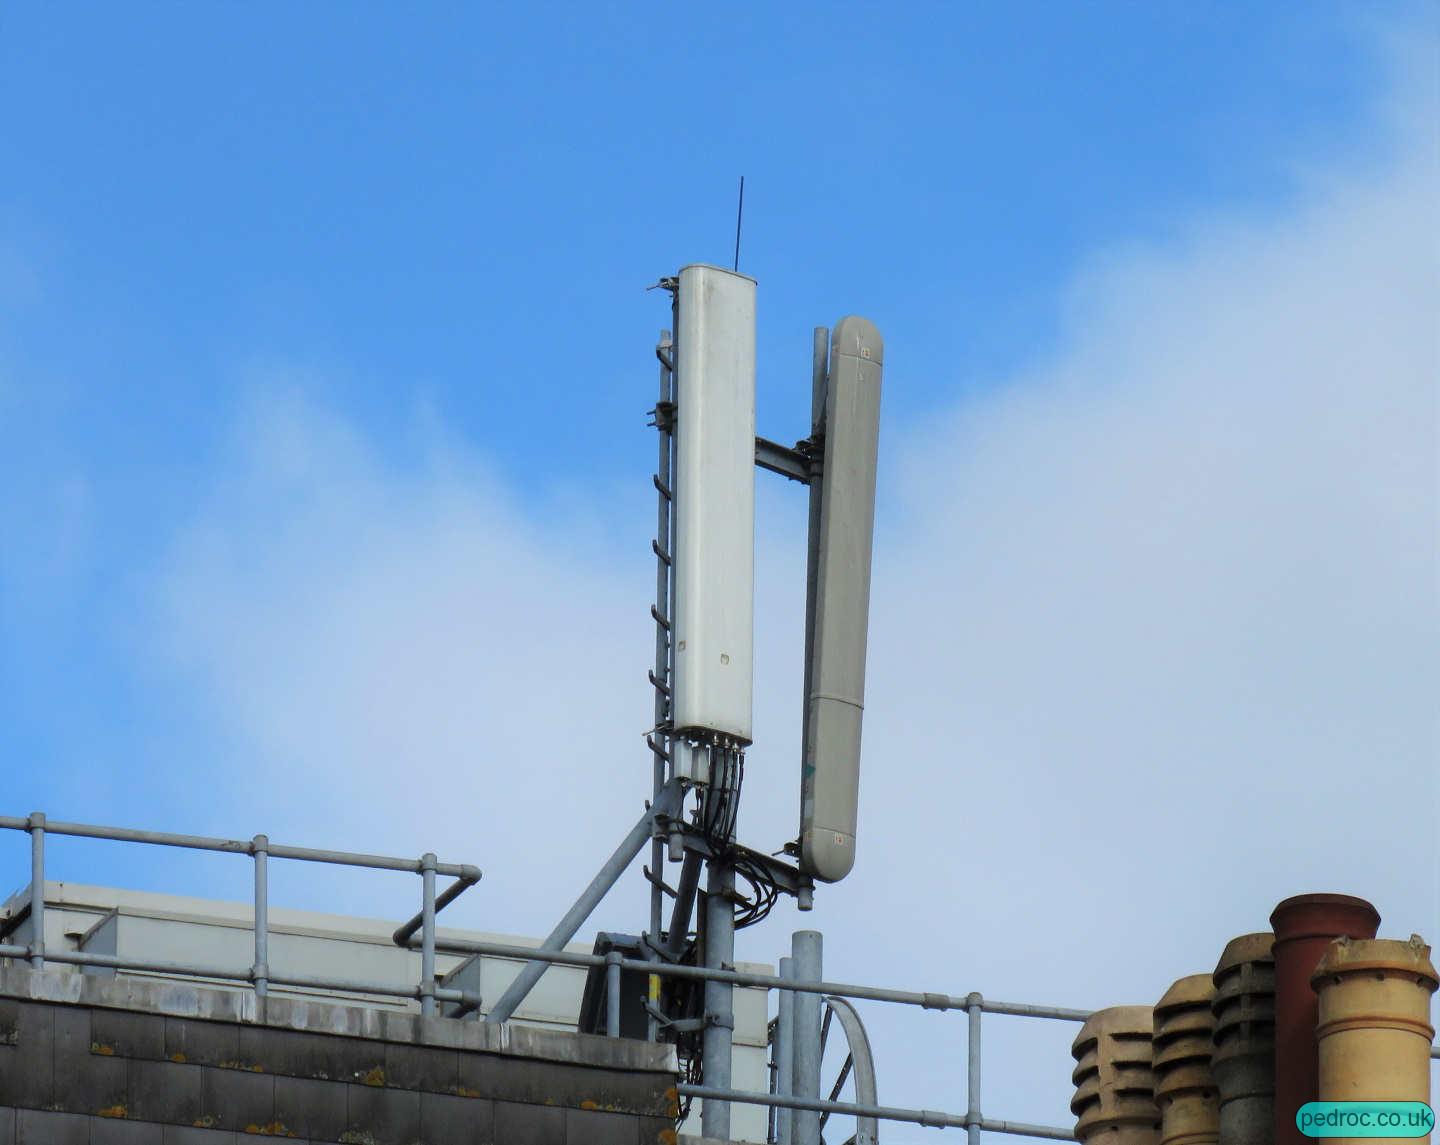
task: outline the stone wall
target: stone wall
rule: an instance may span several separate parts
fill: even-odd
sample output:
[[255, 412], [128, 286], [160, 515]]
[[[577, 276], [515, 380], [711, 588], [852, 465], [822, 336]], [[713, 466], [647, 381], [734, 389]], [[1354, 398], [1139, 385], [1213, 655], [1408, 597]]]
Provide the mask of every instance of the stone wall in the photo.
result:
[[361, 1145], [629, 1145], [674, 1143], [676, 1065], [672, 1046], [280, 999], [257, 1003], [254, 995], [137, 978], [108, 978], [0, 963], [0, 1145], [234, 1145], [257, 1136]]

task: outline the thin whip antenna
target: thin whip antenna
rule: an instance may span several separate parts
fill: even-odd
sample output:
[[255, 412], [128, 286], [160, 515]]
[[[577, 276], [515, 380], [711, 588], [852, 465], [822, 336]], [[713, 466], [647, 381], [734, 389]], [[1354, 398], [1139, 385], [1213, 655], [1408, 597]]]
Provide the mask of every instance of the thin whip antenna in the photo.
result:
[[737, 217], [734, 262], [734, 270], [738, 273], [741, 233], [741, 227], [743, 216], [744, 185], [746, 180], [742, 174], [739, 181], [739, 199], [737, 211]]

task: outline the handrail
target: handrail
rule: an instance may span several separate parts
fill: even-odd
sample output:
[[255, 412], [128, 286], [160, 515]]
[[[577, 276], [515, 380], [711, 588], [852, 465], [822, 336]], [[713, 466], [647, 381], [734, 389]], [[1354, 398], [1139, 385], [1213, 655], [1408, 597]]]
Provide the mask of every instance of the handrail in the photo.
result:
[[[670, 977], [718, 981], [745, 987], [759, 987], [894, 1003], [935, 1010], [966, 1010], [977, 998], [982, 1012], [1079, 1022], [1087, 1021], [1092, 1012], [1076, 1009], [983, 999], [979, 994], [955, 995], [900, 990], [828, 981], [807, 982], [770, 975], [667, 963], [622, 957], [619, 964], [622, 969]], [[445, 953], [474, 954], [527, 961], [545, 961], [565, 965], [587, 967], [607, 965], [607, 955], [569, 951], [544, 951], [540, 949], [495, 942], [445, 938], [436, 940], [436, 949]]]
[[927, 1110], [919, 1110], [866, 1103], [851, 1103], [730, 1089], [722, 1089], [680, 1082], [676, 1089], [680, 1095], [783, 1108], [867, 1117], [917, 1124], [933, 1128], [976, 1128], [983, 1131], [1066, 1141], [1076, 1141], [1074, 1133], [1065, 1129]]
[[[271, 843], [264, 834], [241, 840], [48, 820], [44, 813], [36, 812], [27, 817], [0, 816], [0, 830], [24, 831], [31, 836], [30, 943], [26, 946], [0, 945], [0, 957], [27, 958], [34, 969], [42, 969], [47, 962], [169, 973], [250, 983], [258, 999], [265, 999], [272, 984], [419, 999], [423, 1016], [435, 1016], [438, 1001], [454, 1001], [478, 1007], [481, 999], [474, 993], [435, 986], [436, 914], [481, 880], [482, 872], [471, 864], [440, 863], [432, 852], [415, 859]], [[255, 951], [251, 966], [244, 972], [195, 964], [143, 961], [79, 951], [48, 952], [45, 947], [45, 835], [59, 835], [245, 855], [254, 862], [253, 938]], [[395, 944], [408, 947], [417, 930], [421, 932], [421, 979], [414, 988], [325, 977], [274, 974], [268, 963], [269, 928], [268, 860], [274, 858], [410, 873], [422, 876], [422, 905], [419, 913], [394, 931]], [[453, 877], [456, 881], [436, 895], [435, 876]]]
[[[962, 1010], [967, 1014], [968, 1090], [969, 1113], [958, 1115], [820, 1100], [811, 1098], [681, 1084], [677, 1091], [682, 1095], [790, 1109], [799, 1109], [911, 1122], [936, 1127], [964, 1127], [970, 1145], [977, 1145], [981, 1131], [1058, 1140], [1075, 1140], [1073, 1133], [1060, 1128], [984, 1118], [980, 1112], [979, 1072], [982, 1012], [1084, 1023], [1091, 1015], [1089, 1011], [1051, 1006], [988, 1000], [975, 991], [964, 996], [792, 978], [620, 957], [613, 951], [606, 955], [558, 950], [544, 950], [496, 942], [445, 938], [437, 941], [437, 949], [447, 952], [583, 967], [605, 967], [612, 978], [623, 970], [684, 979], [726, 982], [734, 986], [763, 988], [910, 1005], [929, 1010]], [[612, 1013], [611, 1036], [618, 1032], [618, 1013]]]
[[[435, 953], [465, 954], [582, 967], [605, 967], [612, 986], [621, 969], [659, 976], [906, 1005], [937, 1011], [965, 1011], [968, 1019], [969, 1089], [966, 1114], [821, 1100], [811, 1097], [679, 1084], [680, 1096], [875, 1118], [942, 1128], [964, 1128], [972, 1145], [982, 1131], [1065, 1141], [1075, 1140], [1071, 1130], [982, 1117], [979, 1104], [980, 1016], [985, 1013], [1075, 1022], [1086, 1022], [1092, 1012], [1077, 1009], [988, 999], [975, 992], [963, 995], [897, 989], [674, 964], [657, 957], [653, 960], [529, 947], [497, 942], [438, 937], [434, 916], [482, 879], [481, 871], [472, 865], [440, 863], [432, 853], [413, 859], [272, 844], [261, 834], [248, 841], [51, 821], [38, 812], [24, 818], [0, 816], [0, 829], [27, 832], [31, 837], [30, 944], [0, 944], [0, 958], [28, 959], [37, 970], [47, 962], [181, 975], [248, 983], [262, 1000], [270, 984], [420, 1000], [422, 1015], [434, 1016], [438, 1002], [457, 1003], [467, 1010], [481, 1007], [478, 993], [435, 985]], [[44, 941], [45, 834], [72, 836], [247, 855], [255, 862], [255, 960], [248, 969], [127, 958], [84, 951], [46, 951]], [[422, 980], [415, 986], [324, 977], [277, 974], [267, 965], [268, 929], [267, 859], [271, 857], [419, 874], [422, 878], [422, 909], [391, 935], [397, 946], [422, 953]], [[453, 877], [455, 881], [436, 895], [435, 875]], [[608, 1027], [618, 1037], [618, 1014], [612, 1004]], [[1431, 1046], [1430, 1058], [1440, 1060], [1440, 1046]]]
[[[46, 962], [165, 974], [173, 974], [204, 978], [243, 982], [250, 981], [251, 969], [240, 970], [224, 967], [149, 959], [134, 959], [83, 951], [51, 951], [46, 954]], [[347, 979], [330, 979], [313, 976], [272, 974], [268, 976], [269, 983], [304, 988], [341, 990], [345, 992], [418, 999], [422, 994], [419, 986], [398, 986], [388, 983]], [[438, 987], [434, 993], [438, 1000], [480, 1003], [474, 992]], [[17, 945], [0, 945], [0, 957], [26, 958], [30, 947]]]
[[[52, 834], [251, 855], [257, 850], [256, 839], [242, 840], [55, 821], [42, 817], [44, 832]], [[259, 845], [273, 857], [421, 874], [423, 859], [409, 859], [362, 853], [265, 843]], [[480, 881], [481, 873], [477, 867], [467, 864], [436, 863], [435, 868], [437, 875], [470, 879], [472, 883]], [[33, 817], [0, 816], [0, 829], [30, 831]]]

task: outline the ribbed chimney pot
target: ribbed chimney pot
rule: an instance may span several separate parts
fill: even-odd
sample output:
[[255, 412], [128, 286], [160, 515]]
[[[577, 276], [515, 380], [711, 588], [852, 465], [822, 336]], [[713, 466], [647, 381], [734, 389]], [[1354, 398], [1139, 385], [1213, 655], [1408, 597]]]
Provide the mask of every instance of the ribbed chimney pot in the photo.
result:
[[1272, 1145], [1274, 1130], [1274, 992], [1273, 934], [1264, 932], [1237, 937], [1227, 944], [1211, 977], [1216, 991], [1211, 1007], [1215, 1020], [1211, 1069], [1219, 1094], [1219, 1145]]
[[1072, 1054], [1077, 1063], [1072, 1075], [1076, 1088], [1070, 1107], [1077, 1119], [1076, 1137], [1086, 1145], [1159, 1145], [1159, 1112], [1154, 1101], [1153, 1040], [1154, 1010], [1148, 1006], [1118, 1006], [1095, 1012], [1086, 1022], [1072, 1044]]
[[1218, 1140], [1218, 1095], [1210, 1069], [1214, 1020], [1211, 1006], [1215, 991], [1211, 974], [1198, 974], [1177, 980], [1157, 1003], [1154, 1012], [1153, 1041], [1156, 1102], [1161, 1116], [1160, 1145], [1214, 1145]]

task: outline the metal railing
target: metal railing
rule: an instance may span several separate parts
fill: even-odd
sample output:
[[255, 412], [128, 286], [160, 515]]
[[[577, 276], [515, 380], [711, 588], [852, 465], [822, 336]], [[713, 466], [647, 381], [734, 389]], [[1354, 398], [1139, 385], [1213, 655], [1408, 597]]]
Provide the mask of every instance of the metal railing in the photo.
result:
[[[1093, 1012], [1077, 1009], [988, 999], [976, 992], [964, 995], [904, 990], [830, 981], [808, 981], [742, 971], [729, 971], [623, 957], [617, 953], [595, 954], [567, 951], [549, 951], [488, 941], [439, 939], [438, 951], [583, 967], [606, 967], [610, 1005], [607, 1017], [607, 1034], [618, 1037], [619, 1023], [618, 995], [621, 970], [699, 981], [723, 981], [731, 985], [891, 1003], [939, 1011], [964, 1011], [967, 1017], [967, 1108], [964, 1114], [719, 1088], [681, 1083], [676, 1091], [682, 1096], [847, 1116], [868, 1117], [936, 1128], [965, 1128], [969, 1145], [977, 1145], [981, 1131], [1072, 1142], [1076, 1135], [1069, 1129], [985, 1117], [981, 1111], [982, 1017], [985, 1013], [1083, 1023]], [[1440, 1059], [1439, 1046], [1431, 1048], [1431, 1058]]]
[[[437, 940], [438, 951], [583, 967], [605, 967], [614, 997], [618, 997], [618, 978], [622, 970], [697, 981], [722, 981], [738, 987], [752, 987], [898, 1004], [939, 1011], [964, 1011], [967, 1017], [967, 1111], [963, 1114], [824, 1100], [751, 1091], [712, 1088], [682, 1083], [678, 1088], [679, 1095], [772, 1107], [907, 1122], [935, 1128], [966, 1128], [969, 1145], [975, 1145], [982, 1131], [1056, 1140], [1076, 1140], [1069, 1129], [985, 1118], [980, 1109], [981, 1016], [986, 1013], [1084, 1023], [1090, 1016], [1090, 1011], [987, 999], [977, 992], [964, 995], [904, 990], [828, 981], [810, 981], [742, 971], [731, 971], [622, 957], [615, 952], [595, 954], [558, 950], [545, 951], [498, 942], [448, 939]], [[614, 1007], [607, 1016], [608, 1034], [618, 1035], [619, 1009]]]
[[[472, 865], [440, 863], [433, 852], [411, 859], [274, 844], [262, 833], [249, 841], [50, 821], [39, 811], [24, 818], [0, 816], [0, 829], [29, 833], [31, 842], [31, 869], [29, 906], [31, 941], [26, 945], [0, 944], [0, 957], [28, 959], [32, 968], [41, 969], [47, 962], [234, 981], [251, 984], [258, 999], [264, 999], [272, 985], [417, 999], [423, 1016], [434, 1016], [438, 1000], [479, 1006], [481, 1000], [472, 992], [435, 986], [436, 914], [481, 880], [481, 871]], [[62, 835], [250, 856], [254, 864], [253, 932], [254, 952], [252, 964], [244, 970], [208, 965], [127, 958], [84, 951], [47, 951], [45, 940], [45, 885], [46, 836]], [[410, 948], [416, 932], [420, 931], [421, 975], [416, 986], [320, 976], [277, 973], [269, 964], [268, 860], [272, 858], [420, 874], [423, 899], [420, 912], [394, 932], [395, 943]], [[452, 877], [456, 881], [436, 895], [436, 876]]]
[[[958, 1114], [681, 1084], [678, 1094], [712, 1100], [966, 1129], [970, 1145], [976, 1145], [981, 1130], [1056, 1140], [1074, 1140], [1073, 1133], [1064, 1129], [983, 1118], [980, 1111], [981, 1014], [990, 1013], [1081, 1022], [1090, 1015], [1085, 1011], [989, 1000], [976, 993], [961, 996], [824, 981], [812, 981], [622, 957], [616, 951], [601, 955], [438, 937], [435, 915], [482, 878], [475, 866], [440, 863], [432, 852], [413, 859], [280, 845], [259, 834], [249, 841], [50, 821], [39, 811], [25, 818], [0, 816], [0, 829], [29, 833], [31, 842], [30, 915], [31, 941], [25, 945], [0, 943], [0, 958], [27, 959], [33, 968], [42, 969], [47, 962], [248, 983], [262, 1000], [272, 985], [417, 999], [423, 1015], [434, 1016], [441, 1000], [477, 1010], [483, 1002], [475, 992], [435, 986], [435, 954], [485, 955], [524, 962], [605, 968], [607, 979], [606, 1029], [610, 1036], [620, 1035], [619, 978], [623, 969], [668, 977], [908, 1005], [931, 1010], [964, 1010], [968, 1025], [968, 1096], [966, 1113]], [[45, 895], [46, 839], [50, 834], [244, 855], [254, 861], [253, 963], [246, 969], [122, 957], [85, 951], [47, 951], [45, 940]], [[421, 953], [421, 979], [415, 986], [279, 973], [269, 965], [268, 861], [270, 857], [418, 874], [422, 877], [422, 910], [396, 930], [392, 937], [397, 946]], [[454, 877], [454, 882], [437, 895], [436, 876]]]
[[[1076, 1140], [1069, 1129], [988, 1118], [981, 1113], [981, 1018], [985, 1013], [1084, 1023], [1090, 1011], [986, 999], [979, 993], [954, 995], [673, 964], [659, 960], [626, 958], [615, 952], [593, 954], [437, 936], [435, 915], [482, 878], [475, 866], [441, 863], [429, 852], [418, 860], [272, 844], [264, 834], [247, 841], [49, 821], [42, 812], [22, 818], [0, 816], [0, 829], [29, 833], [31, 840], [30, 921], [33, 941], [25, 945], [0, 943], [0, 958], [27, 959], [33, 968], [42, 969], [47, 962], [235, 981], [250, 984], [261, 999], [273, 985], [419, 999], [422, 1015], [433, 1016], [439, 1000], [479, 1009], [482, 1000], [474, 992], [435, 986], [436, 953], [491, 956], [515, 961], [605, 968], [607, 977], [607, 1034], [620, 1036], [619, 981], [622, 970], [681, 979], [724, 982], [737, 986], [891, 1003], [939, 1011], [963, 1011], [967, 1018], [967, 1100], [964, 1114], [713, 1087], [680, 1083], [679, 1095], [791, 1110], [880, 1119], [937, 1128], [965, 1128], [969, 1145], [977, 1145], [981, 1131], [1052, 1140]], [[245, 970], [185, 963], [126, 958], [83, 951], [49, 951], [44, 944], [46, 835], [62, 835], [246, 855], [254, 861], [254, 962]], [[270, 857], [418, 874], [422, 877], [422, 910], [393, 932], [396, 945], [421, 952], [421, 980], [415, 987], [328, 977], [277, 974], [268, 964], [268, 861]], [[456, 881], [436, 895], [436, 876], [452, 877]], [[1434, 1047], [1430, 1057], [1440, 1060], [1440, 1047]]]

